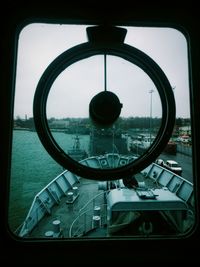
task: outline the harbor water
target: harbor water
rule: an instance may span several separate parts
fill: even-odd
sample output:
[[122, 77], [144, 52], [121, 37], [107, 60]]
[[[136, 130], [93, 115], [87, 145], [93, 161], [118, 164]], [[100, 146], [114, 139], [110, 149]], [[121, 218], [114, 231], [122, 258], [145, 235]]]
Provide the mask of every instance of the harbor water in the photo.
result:
[[[10, 190], [9, 199], [9, 210], [8, 215], [9, 226], [12, 232], [16, 230], [24, 220], [27, 214], [33, 200], [36, 194], [53, 179], [63, 171], [63, 167], [56, 163], [46, 151], [43, 147], [38, 137], [36, 132], [30, 131], [14, 130], [13, 134], [11, 168], [10, 183], [9, 192]], [[73, 145], [74, 135], [60, 132], [52, 133], [58, 143], [64, 150], [72, 147]], [[89, 144], [89, 135], [81, 135], [80, 138], [81, 147], [86, 150], [88, 150]]]

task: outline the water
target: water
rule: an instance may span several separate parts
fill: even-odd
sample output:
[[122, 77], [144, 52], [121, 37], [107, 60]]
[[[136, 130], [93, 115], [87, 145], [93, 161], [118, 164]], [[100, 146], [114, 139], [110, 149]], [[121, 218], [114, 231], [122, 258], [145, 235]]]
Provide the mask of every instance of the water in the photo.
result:
[[[36, 132], [26, 131], [14, 131], [13, 134], [12, 160], [11, 167], [10, 192], [9, 211], [9, 225], [11, 230], [15, 231], [18, 226], [22, 223], [26, 216], [33, 200], [36, 194], [46, 185], [54, 178], [63, 171], [63, 168], [53, 160], [43, 147], [38, 137]], [[73, 145], [73, 135], [62, 133], [56, 132], [58, 133], [53, 133], [54, 137], [60, 146], [65, 150], [71, 148]], [[80, 138], [81, 147], [87, 150], [89, 143], [89, 136], [85, 135], [81, 135]]]

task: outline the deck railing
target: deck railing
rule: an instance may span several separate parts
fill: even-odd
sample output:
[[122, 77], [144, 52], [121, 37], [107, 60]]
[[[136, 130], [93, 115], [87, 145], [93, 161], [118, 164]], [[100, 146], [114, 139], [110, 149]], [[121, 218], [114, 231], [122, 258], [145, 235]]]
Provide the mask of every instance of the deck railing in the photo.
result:
[[[80, 210], [78, 215], [72, 223], [69, 230], [69, 237], [78, 237], [82, 236], [86, 233], [98, 227], [103, 227], [106, 223], [106, 216], [107, 204], [104, 202], [105, 194], [107, 194], [107, 190], [98, 194], [88, 201]], [[94, 216], [98, 216], [98, 218], [94, 218]], [[96, 221], [95, 223], [95, 219], [97, 219]]]

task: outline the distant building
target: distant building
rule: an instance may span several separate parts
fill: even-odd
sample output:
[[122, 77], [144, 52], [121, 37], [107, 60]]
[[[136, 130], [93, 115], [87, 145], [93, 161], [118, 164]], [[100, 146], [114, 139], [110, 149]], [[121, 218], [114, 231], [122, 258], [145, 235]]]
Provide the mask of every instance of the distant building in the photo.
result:
[[191, 125], [189, 125], [185, 126], [179, 127], [179, 135], [186, 135], [191, 136]]
[[52, 128], [60, 129], [67, 128], [69, 125], [69, 121], [63, 120], [53, 120], [55, 121], [51, 121], [49, 124], [49, 127]]

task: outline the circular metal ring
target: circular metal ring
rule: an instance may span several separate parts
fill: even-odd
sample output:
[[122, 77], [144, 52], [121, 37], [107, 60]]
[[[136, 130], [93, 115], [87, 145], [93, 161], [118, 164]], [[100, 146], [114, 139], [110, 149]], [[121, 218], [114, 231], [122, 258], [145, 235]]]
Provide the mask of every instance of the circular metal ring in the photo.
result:
[[[147, 55], [141, 51], [129, 45], [122, 43], [111, 43], [113, 42], [103, 43], [88, 42], [76, 46], [64, 52], [55, 59], [46, 69], [40, 79], [35, 92], [33, 108], [35, 127], [39, 137], [43, 145], [49, 154], [61, 165], [66, 169], [82, 177], [95, 180], [102, 180], [100, 181], [119, 179], [139, 172], [145, 168], [155, 160], [162, 152], [170, 138], [173, 130], [175, 119], [175, 104], [174, 95], [170, 84], [166, 76], [160, 67]], [[162, 107], [162, 119], [160, 128], [154, 141], [147, 151], [144, 154], [134, 161], [126, 165], [111, 169], [99, 169], [86, 166], [74, 160], [65, 153], [57, 143], [53, 137], [47, 123], [46, 108], [47, 100], [49, 92], [53, 83], [60, 73], [73, 63], [92, 56], [106, 53], [108, 55], [118, 56], [138, 66], [151, 78], [155, 85], [160, 96]]]

